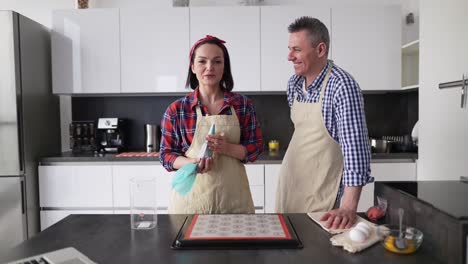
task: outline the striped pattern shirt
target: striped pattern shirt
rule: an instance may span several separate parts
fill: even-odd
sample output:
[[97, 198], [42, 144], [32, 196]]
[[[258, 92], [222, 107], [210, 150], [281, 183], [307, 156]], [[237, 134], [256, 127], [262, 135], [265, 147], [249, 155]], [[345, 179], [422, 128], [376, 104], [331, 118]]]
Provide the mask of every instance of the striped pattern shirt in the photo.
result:
[[[174, 171], [173, 163], [178, 156], [183, 156], [190, 146], [195, 135], [197, 117], [196, 106], [200, 106], [201, 111], [204, 116], [209, 111], [198, 99], [199, 90], [198, 87], [195, 91], [173, 102], [167, 109], [161, 122], [161, 128], [162, 132], [160, 148], [160, 160], [164, 167], [169, 171]], [[224, 94], [224, 102], [218, 115], [231, 115], [231, 105], [235, 109], [239, 122], [241, 133], [240, 140], [240, 144], [246, 147], [246, 154], [242, 162], [254, 162], [263, 151], [263, 139], [260, 125], [257, 119], [255, 110], [251, 100], [244, 96], [236, 93], [226, 91]]]
[[[351, 75], [334, 64], [324, 94], [322, 108], [322, 113], [325, 125], [329, 133], [340, 145], [344, 158], [344, 165], [341, 183], [337, 198], [339, 202], [343, 193], [344, 186], [362, 186], [374, 180], [370, 175], [370, 161], [371, 155], [365, 118], [363, 97], [358, 84]], [[288, 82], [287, 97], [289, 106], [292, 107], [296, 95], [299, 102], [313, 103], [318, 102], [323, 81], [325, 77], [329, 62], [327, 64], [311, 85], [306, 88], [307, 92], [303, 89], [305, 78], [297, 75], [293, 75]]]

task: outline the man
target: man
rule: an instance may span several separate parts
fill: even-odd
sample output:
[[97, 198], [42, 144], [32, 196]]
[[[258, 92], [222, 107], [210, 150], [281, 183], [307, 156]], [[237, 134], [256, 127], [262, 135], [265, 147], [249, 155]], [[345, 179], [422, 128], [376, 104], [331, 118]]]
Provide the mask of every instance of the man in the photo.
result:
[[363, 99], [359, 86], [350, 74], [332, 63], [334, 62], [327, 59], [329, 47], [329, 34], [325, 25], [317, 19], [309, 17], [301, 17], [289, 26], [289, 49], [288, 60], [293, 63], [295, 74], [289, 79], [287, 94], [295, 130], [281, 167], [276, 200], [276, 211], [282, 213], [327, 212], [321, 218], [327, 228], [350, 228], [356, 220], [356, 212], [362, 186], [374, 180], [370, 175], [370, 152], [367, 129], [365, 120]]

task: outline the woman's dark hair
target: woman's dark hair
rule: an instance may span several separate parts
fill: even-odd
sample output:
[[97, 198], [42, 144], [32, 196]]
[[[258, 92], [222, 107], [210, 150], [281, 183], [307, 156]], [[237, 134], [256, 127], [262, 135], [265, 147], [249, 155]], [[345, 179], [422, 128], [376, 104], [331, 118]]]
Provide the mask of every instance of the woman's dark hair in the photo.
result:
[[194, 47], [194, 51], [191, 57], [188, 70], [188, 74], [185, 87], [194, 90], [198, 87], [199, 83], [197, 78], [195, 74], [191, 71], [191, 66], [194, 62], [195, 53], [197, 48], [204, 44], [213, 44], [221, 48], [223, 52], [224, 60], [224, 70], [223, 75], [220, 81], [220, 86], [223, 91], [232, 91], [234, 84], [232, 75], [231, 71], [230, 60], [229, 54], [225, 46], [217, 39], [208, 39], [196, 44], [196, 47]]

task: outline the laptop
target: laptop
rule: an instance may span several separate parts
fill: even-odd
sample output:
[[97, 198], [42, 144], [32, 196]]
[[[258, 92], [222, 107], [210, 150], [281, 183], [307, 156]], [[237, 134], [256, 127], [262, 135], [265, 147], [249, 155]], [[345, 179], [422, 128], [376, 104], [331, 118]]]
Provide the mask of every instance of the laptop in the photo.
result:
[[22, 259], [7, 263], [8, 264], [96, 264], [83, 254], [74, 248], [72, 247], [69, 247], [45, 253], [35, 256]]

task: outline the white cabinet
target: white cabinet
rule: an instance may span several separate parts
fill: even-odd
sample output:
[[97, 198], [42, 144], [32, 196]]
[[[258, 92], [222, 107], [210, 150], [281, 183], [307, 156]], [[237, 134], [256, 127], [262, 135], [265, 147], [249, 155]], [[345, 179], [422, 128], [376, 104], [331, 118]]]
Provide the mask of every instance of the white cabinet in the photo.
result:
[[394, 6], [387, 7], [366, 7], [352, 8], [352, 7], [340, 8], [342, 7], [332, 8], [332, 32], [331, 36], [332, 46], [332, 58], [336, 64], [353, 75], [359, 84], [362, 90], [391, 90], [400, 89], [401, 85], [401, 13], [400, 7]]
[[289, 78], [294, 74], [293, 64], [287, 60], [289, 35], [287, 28], [294, 20], [302, 16], [312, 16], [321, 20], [330, 30], [330, 8], [307, 6], [261, 6], [261, 28], [260, 32], [261, 44], [261, 81], [262, 91], [286, 91]]
[[42, 231], [71, 214], [113, 214], [113, 210], [42, 210], [41, 212], [40, 210], [40, 215], [41, 231]]
[[137, 165], [139, 164], [115, 165], [108, 163], [97, 165], [81, 165], [77, 164], [69, 165], [61, 165], [39, 166], [39, 196], [41, 212], [41, 230], [42, 230], [70, 214], [99, 214], [103, 213], [130, 214], [130, 194], [129, 179], [142, 175], [154, 175], [157, 180], [157, 199], [158, 213], [167, 213], [169, 201], [169, 196], [172, 173], [167, 172], [162, 165], [151, 164]]
[[234, 91], [260, 91], [260, 8], [251, 6], [249, 7], [231, 7], [227, 6], [222, 8], [216, 7], [190, 7], [190, 45], [207, 35], [212, 35], [217, 37], [226, 41], [225, 45], [230, 55], [231, 63], [231, 69], [234, 81]]
[[419, 110], [419, 141], [418, 180], [459, 180], [460, 176], [468, 174], [468, 142], [466, 138], [468, 134], [468, 107], [461, 108], [461, 87], [439, 90], [438, 86], [442, 83], [462, 80], [463, 74], [467, 79], [468, 73], [468, 37], [467, 33], [468, 17], [467, 13], [468, 7], [468, 1], [451, 1], [447, 4], [436, 1], [419, 1], [421, 22], [420, 33], [420, 69]]
[[126, 8], [120, 10], [121, 50], [121, 55], [122, 93], [134, 93], [181, 92], [186, 91], [185, 84], [189, 66], [189, 62], [188, 55], [190, 47], [189, 40], [189, 12], [188, 8], [174, 8]]
[[53, 92], [59, 94], [102, 93], [120, 93], [120, 55], [119, 22], [119, 9], [97, 9], [77, 10], [71, 9], [69, 10], [59, 10], [53, 11], [52, 20], [52, 34], [51, 39]]
[[167, 212], [169, 201], [169, 194], [171, 187], [170, 183], [171, 181], [171, 175], [160, 165], [112, 165], [113, 189], [114, 196], [113, 203], [113, 208], [120, 213], [129, 213], [130, 203], [130, 193], [129, 182], [131, 178], [138, 176], [151, 176], [156, 177], [156, 181], [157, 189], [155, 190], [157, 197], [157, 205], [159, 213]]
[[71, 166], [67, 165], [61, 166], [39, 166], [39, 181], [40, 207], [51, 208], [93, 208], [112, 207], [113, 202], [112, 185], [112, 174], [110, 166], [100, 165], [84, 165], [86, 166], [75, 165]]
[[[374, 178], [375, 181], [416, 181], [417, 177], [417, 167], [415, 162], [411, 162], [409, 163], [371, 163], [371, 174]], [[371, 183], [364, 186], [362, 190], [360, 200], [358, 206], [358, 212], [365, 212], [370, 207], [374, 205], [374, 183]]]
[[265, 213], [273, 213], [275, 212], [276, 200], [276, 194], [278, 183], [281, 164], [266, 164], [265, 167]]
[[247, 176], [249, 181], [249, 185], [252, 196], [253, 201], [256, 209], [256, 213], [265, 213], [265, 194], [264, 190], [265, 186], [264, 179], [264, 164], [247, 164], [245, 165]]

